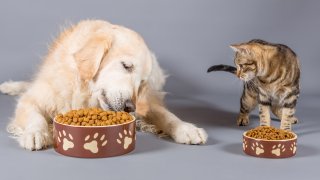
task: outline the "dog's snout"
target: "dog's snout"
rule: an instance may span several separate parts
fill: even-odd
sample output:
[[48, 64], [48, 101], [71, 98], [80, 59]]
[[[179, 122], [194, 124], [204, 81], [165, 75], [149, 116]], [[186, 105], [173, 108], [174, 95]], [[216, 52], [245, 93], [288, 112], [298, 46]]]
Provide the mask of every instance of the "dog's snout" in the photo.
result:
[[107, 94], [106, 91], [102, 91], [101, 94], [100, 99], [100, 103], [103, 109], [117, 111], [135, 112], [136, 107], [135, 106], [134, 102], [130, 99], [132, 98], [125, 98], [123, 94], [119, 93], [115, 93]]
[[136, 107], [135, 106], [135, 105], [132, 100], [127, 100], [124, 104], [124, 111], [129, 112], [135, 112]]

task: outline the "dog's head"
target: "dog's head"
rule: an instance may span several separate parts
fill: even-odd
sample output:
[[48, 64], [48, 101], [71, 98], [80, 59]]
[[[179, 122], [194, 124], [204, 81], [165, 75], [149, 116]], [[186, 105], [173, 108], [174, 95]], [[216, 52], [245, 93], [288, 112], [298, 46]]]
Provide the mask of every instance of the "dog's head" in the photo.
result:
[[118, 26], [114, 26], [107, 31], [102, 31], [92, 35], [81, 49], [74, 54], [75, 60], [79, 70], [80, 77], [87, 85], [91, 93], [91, 99], [95, 105], [102, 107], [104, 109], [109, 109], [117, 111], [125, 110], [130, 111], [134, 111], [139, 89], [149, 78], [152, 70], [153, 56], [145, 44], [142, 38], [136, 33], [123, 27]]

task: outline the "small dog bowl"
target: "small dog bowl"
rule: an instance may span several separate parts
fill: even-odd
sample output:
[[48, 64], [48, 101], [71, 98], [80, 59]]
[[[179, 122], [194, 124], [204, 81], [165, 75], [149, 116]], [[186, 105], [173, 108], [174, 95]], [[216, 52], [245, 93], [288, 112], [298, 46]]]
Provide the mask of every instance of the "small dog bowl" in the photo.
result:
[[246, 154], [257, 157], [266, 158], [286, 158], [291, 157], [295, 155], [297, 150], [297, 135], [293, 132], [291, 133], [295, 136], [294, 137], [290, 139], [280, 140], [266, 140], [253, 138], [246, 135], [247, 131], [243, 133], [243, 150]]
[[53, 127], [54, 147], [55, 151], [63, 155], [82, 158], [102, 158], [122, 155], [130, 152], [134, 150], [135, 146], [136, 136], [136, 125], [134, 116], [132, 121], [123, 124], [104, 126], [77, 126], [67, 125], [59, 123], [54, 120], [53, 123]]

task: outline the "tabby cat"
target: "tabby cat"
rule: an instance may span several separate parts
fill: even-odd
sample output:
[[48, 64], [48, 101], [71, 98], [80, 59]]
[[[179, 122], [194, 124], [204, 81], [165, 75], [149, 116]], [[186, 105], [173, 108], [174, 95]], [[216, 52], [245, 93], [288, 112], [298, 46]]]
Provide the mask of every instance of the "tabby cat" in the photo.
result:
[[270, 126], [270, 109], [281, 121], [280, 129], [291, 130], [291, 123], [295, 124], [299, 121], [294, 115], [298, 97], [299, 97], [299, 89], [300, 69], [298, 59], [295, 53], [287, 45], [270, 43], [259, 39], [255, 39], [248, 42], [232, 45], [231, 48], [236, 52], [234, 61], [236, 65], [236, 67], [225, 65], [219, 65], [213, 66], [208, 69], [208, 72], [215, 71], [225, 71], [233, 73], [239, 78], [244, 81], [244, 90], [240, 101], [241, 107], [237, 122], [239, 126], [246, 126], [249, 122], [249, 114], [259, 103], [259, 110], [260, 126]]

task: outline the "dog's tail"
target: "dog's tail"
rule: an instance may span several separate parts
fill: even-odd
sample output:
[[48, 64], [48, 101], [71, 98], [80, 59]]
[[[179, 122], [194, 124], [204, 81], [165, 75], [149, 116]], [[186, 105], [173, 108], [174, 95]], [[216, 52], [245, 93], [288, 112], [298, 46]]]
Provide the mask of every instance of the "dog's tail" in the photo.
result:
[[13, 96], [18, 95], [26, 91], [30, 85], [30, 83], [29, 82], [21, 81], [8, 81], [1, 84], [0, 85], [0, 92], [6, 94], [11, 95]]
[[236, 68], [232, 66], [226, 65], [220, 64], [222, 65], [215, 65], [210, 67], [207, 71], [208, 73], [214, 71], [224, 71], [229, 72], [233, 74], [236, 74], [237, 69]]

